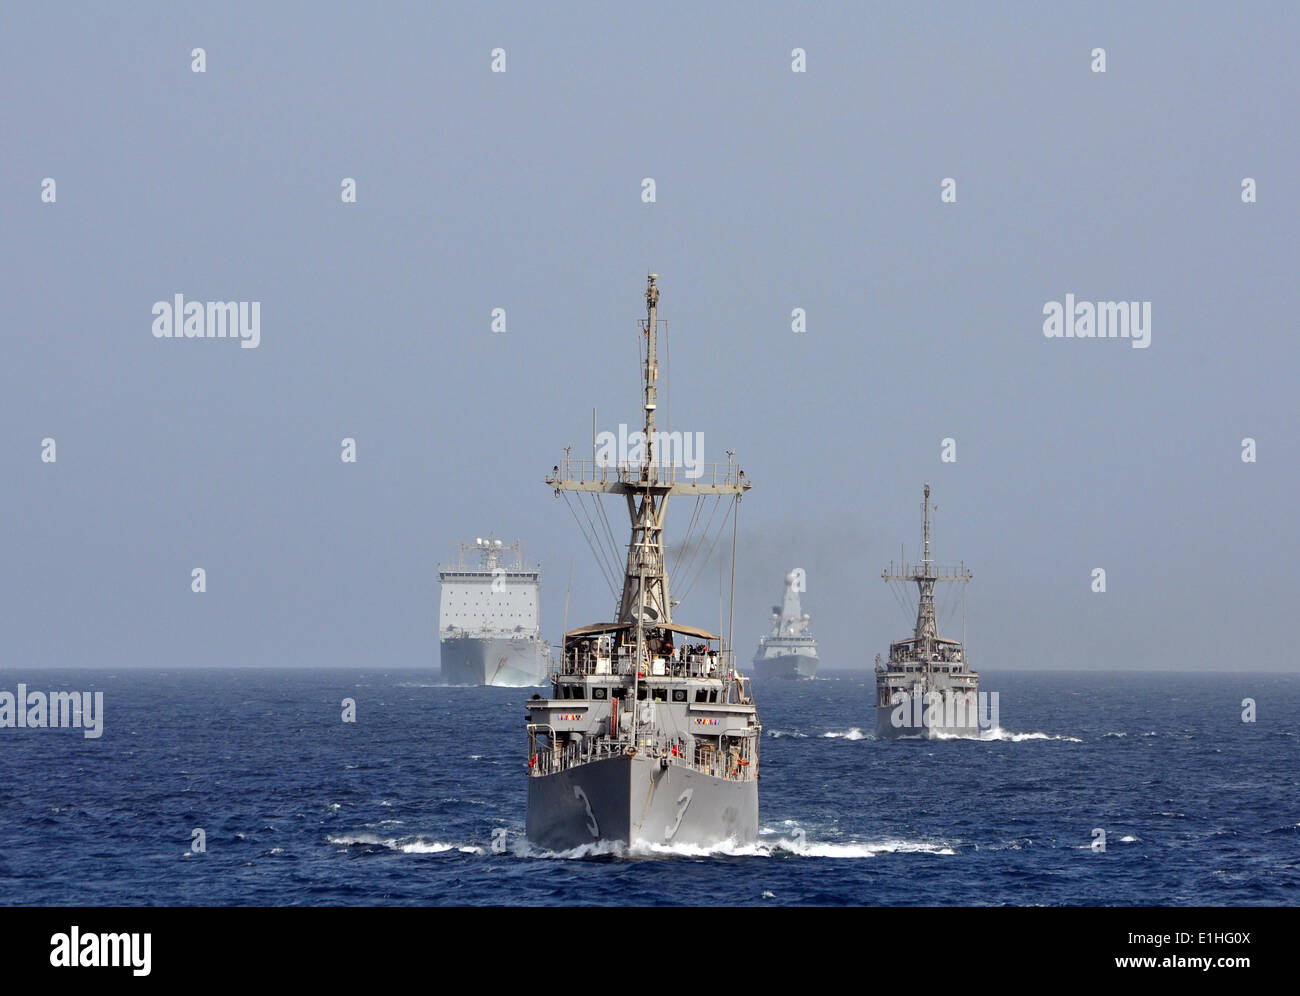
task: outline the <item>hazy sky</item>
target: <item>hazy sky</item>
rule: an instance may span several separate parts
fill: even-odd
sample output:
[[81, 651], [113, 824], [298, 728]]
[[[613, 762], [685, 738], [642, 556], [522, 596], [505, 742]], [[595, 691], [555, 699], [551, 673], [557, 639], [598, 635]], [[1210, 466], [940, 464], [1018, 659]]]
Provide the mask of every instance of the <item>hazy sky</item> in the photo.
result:
[[[605, 429], [640, 421], [635, 338], [647, 270], [658, 272], [671, 345], [670, 428], [704, 432], [706, 460], [734, 448], [754, 487], [742, 505], [735, 643], [747, 658], [792, 566], [808, 571], [807, 607], [828, 668], [863, 667], [911, 626], [879, 574], [903, 543], [916, 554], [921, 484], [934, 486], [936, 558], [970, 565], [969, 639], [976, 667], [1299, 668], [1286, 631], [1297, 599], [1297, 106], [1295, 4], [854, 4], [450, 5], [346, 5], [22, 5], [0, 13], [0, 225], [4, 286], [0, 384], [0, 509], [5, 523], [0, 595], [8, 666], [436, 665], [436, 565], [475, 535], [521, 538], [544, 569], [543, 631], [558, 641], [570, 560], [575, 561], [570, 625], [609, 618], [613, 602], [567, 509], [541, 482], [567, 445], [589, 447], [593, 405]], [[260, 301], [260, 344], [153, 337], [152, 305], [180, 293], [190, 300]], [[1082, 301], [1151, 301], [1151, 342], [1045, 338], [1043, 306], [1070, 293]], [[716, 572], [676, 611], [679, 622], [717, 624]], [[670, 538], [690, 515], [685, 501], [669, 511]], [[357, 463], [340, 461], [342, 438], [356, 438]], [[191, 592], [192, 568], [207, 570], [207, 593]], [[356, 179], [357, 203], [341, 202], [342, 178]], [[507, 333], [491, 332], [492, 309], [506, 308]], [[1257, 439], [1257, 463], [1242, 462], [1242, 438]], [[957, 203], [940, 202], [943, 178], [956, 180]], [[791, 332], [792, 309], [806, 309], [807, 333]], [[1242, 203], [1244, 177], [1256, 180], [1258, 203]], [[943, 438], [956, 440], [956, 463], [940, 462]], [[642, 178], [656, 180], [656, 203], [642, 203]], [[1107, 570], [1107, 592], [1090, 590], [1095, 567]], [[806, 50], [806, 73], [791, 72], [793, 48]], [[56, 463], [41, 462], [44, 438], [56, 440]], [[205, 49], [206, 73], [191, 71], [193, 48]]]

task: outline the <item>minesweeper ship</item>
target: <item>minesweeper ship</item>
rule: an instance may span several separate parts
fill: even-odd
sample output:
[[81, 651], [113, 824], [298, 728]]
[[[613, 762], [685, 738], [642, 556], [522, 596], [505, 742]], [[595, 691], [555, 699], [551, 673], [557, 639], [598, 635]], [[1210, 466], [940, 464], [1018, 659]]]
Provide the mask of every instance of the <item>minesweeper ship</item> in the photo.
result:
[[978, 673], [968, 668], [964, 642], [938, 636], [935, 606], [935, 584], [941, 582], [967, 582], [973, 577], [963, 564], [954, 569], [937, 568], [931, 561], [930, 517], [930, 485], [924, 485], [923, 522], [923, 561], [918, 565], [891, 565], [881, 576], [887, 581], [916, 582], [919, 593], [917, 616], [913, 635], [890, 644], [888, 661], [876, 656], [876, 738], [967, 736], [979, 736], [979, 719], [977, 711]]
[[760, 725], [749, 680], [736, 671], [729, 639], [673, 621], [663, 534], [667, 500], [679, 496], [732, 501], [732, 595], [734, 611], [735, 512], [750, 484], [734, 465], [701, 465], [685, 475], [678, 466], [662, 466], [661, 451], [673, 434], [656, 432], [658, 365], [657, 275], [650, 274], [646, 290], [647, 318], [639, 324], [643, 339], [644, 445], [637, 459], [576, 461], [567, 458], [545, 479], [558, 496], [617, 495], [624, 499], [632, 522], [616, 619], [565, 632], [562, 656], [552, 677], [550, 697], [529, 700], [526, 834], [530, 843], [561, 851], [602, 842], [713, 846], [727, 842], [748, 843], [757, 841]]
[[761, 638], [758, 650], [753, 660], [755, 678], [810, 679], [815, 677], [819, 662], [816, 642], [809, 630], [810, 616], [802, 611], [798, 582], [803, 576], [801, 571], [790, 571], [785, 578], [785, 588], [782, 605], [772, 607], [772, 633]]
[[[544, 684], [548, 672], [549, 648], [540, 635], [538, 595], [541, 569], [525, 565], [521, 542], [506, 547], [501, 540], [477, 538], [474, 544], [461, 543], [459, 564], [438, 569], [441, 586], [439, 631], [442, 681], [447, 684], [526, 687]], [[470, 563], [470, 551], [477, 551], [478, 563]]]

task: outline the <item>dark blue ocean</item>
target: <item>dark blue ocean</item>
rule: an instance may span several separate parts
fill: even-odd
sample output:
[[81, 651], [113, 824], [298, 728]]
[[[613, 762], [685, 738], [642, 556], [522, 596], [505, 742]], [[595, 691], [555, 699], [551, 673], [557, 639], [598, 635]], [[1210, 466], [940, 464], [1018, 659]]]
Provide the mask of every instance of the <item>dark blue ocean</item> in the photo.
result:
[[[761, 845], [736, 854], [540, 855], [524, 842], [526, 690], [449, 688], [413, 671], [4, 671], [0, 690], [104, 691], [105, 733], [93, 741], [77, 730], [0, 729], [0, 904], [286, 905], [359, 904], [1087, 904], [1091, 905], [1296, 904], [1300, 896], [1300, 676], [983, 672], [981, 688], [999, 693], [1001, 732], [985, 740], [876, 742], [871, 736], [873, 692], [866, 676], [755, 685], [764, 735], [760, 803]], [[357, 723], [341, 722], [343, 698], [357, 700]], [[206, 831], [206, 853], [190, 853], [194, 828]], [[1257, 722], [1241, 721], [1244, 698], [1257, 701]], [[1106, 832], [1106, 851], [1093, 851], [1094, 827]]]

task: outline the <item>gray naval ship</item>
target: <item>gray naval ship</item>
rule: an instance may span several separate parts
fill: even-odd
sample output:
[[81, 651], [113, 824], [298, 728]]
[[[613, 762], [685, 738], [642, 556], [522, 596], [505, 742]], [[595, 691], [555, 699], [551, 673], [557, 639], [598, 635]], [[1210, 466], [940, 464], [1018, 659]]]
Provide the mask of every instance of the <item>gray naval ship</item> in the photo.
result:
[[887, 662], [876, 656], [876, 738], [965, 736], [979, 736], [977, 704], [978, 673], [968, 667], [964, 642], [938, 636], [935, 606], [935, 584], [942, 582], [968, 582], [972, 576], [964, 564], [950, 569], [937, 567], [931, 562], [930, 486], [924, 485], [923, 522], [923, 561], [916, 565], [891, 565], [881, 576], [887, 581], [916, 582], [919, 593], [916, 623], [912, 636], [891, 643]]
[[772, 633], [761, 638], [759, 648], [753, 659], [755, 678], [810, 679], [815, 677], [819, 662], [816, 641], [809, 631], [810, 616], [803, 612], [799, 595], [804, 575], [803, 570], [797, 569], [786, 574], [782, 605], [772, 607]]
[[[449, 684], [524, 687], [541, 685], [545, 681], [549, 663], [549, 648], [540, 635], [538, 597], [541, 570], [525, 565], [521, 543], [505, 546], [501, 540], [477, 538], [474, 544], [461, 543], [459, 564], [439, 568], [438, 575], [441, 586], [439, 630], [442, 681]], [[471, 562], [471, 551], [477, 554], [477, 563]]]
[[527, 840], [546, 849], [565, 850], [601, 842], [713, 846], [730, 841], [749, 843], [757, 840], [760, 725], [749, 680], [736, 671], [729, 639], [673, 620], [663, 534], [667, 499], [680, 496], [728, 506], [732, 525], [732, 603], [734, 611], [735, 513], [750, 484], [729, 459], [726, 465], [701, 465], [685, 475], [679, 466], [662, 466], [673, 434], [656, 432], [658, 365], [657, 276], [650, 274], [646, 292], [647, 318], [641, 323], [644, 429], [642, 453], [613, 465], [594, 454], [591, 462], [566, 459], [545, 479], [559, 497], [589, 499], [598, 507], [600, 494], [622, 496], [631, 519], [631, 537], [616, 569], [622, 574], [616, 619], [567, 631], [548, 697], [535, 696], [527, 704]]

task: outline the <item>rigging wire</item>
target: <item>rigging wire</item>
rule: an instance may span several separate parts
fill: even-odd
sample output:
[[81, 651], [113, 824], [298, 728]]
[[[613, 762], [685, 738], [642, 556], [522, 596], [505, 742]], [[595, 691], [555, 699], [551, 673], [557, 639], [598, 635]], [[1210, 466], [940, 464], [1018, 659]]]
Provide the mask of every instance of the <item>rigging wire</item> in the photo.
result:
[[[704, 544], [707, 540], [717, 510], [721, 504], [721, 496], [716, 496], [711, 504], [711, 511], [707, 522], [697, 544], [690, 552], [690, 556], [686, 558], [682, 571], [683, 576], [690, 575], [696, 570], [696, 563]], [[704, 565], [700, 565], [699, 571], [704, 570]], [[699, 501], [706, 501], [704, 497], [700, 497]], [[693, 579], [691, 585], [695, 584]]]
[[592, 495], [592, 502], [597, 508], [603, 522], [608, 546], [611, 575], [616, 579], [616, 586], [621, 592], [622, 584], [621, 579], [625, 576], [627, 568], [625, 545], [618, 544], [615, 540], [609, 520], [603, 503], [598, 495]]
[[701, 504], [704, 500], [702, 496], [696, 496], [690, 519], [685, 529], [681, 540], [674, 554], [669, 573], [672, 578], [678, 576], [678, 569], [686, 552], [690, 549], [691, 540], [694, 528], [697, 523]]
[[[698, 571], [688, 584], [682, 596], [682, 600], [688, 595], [710, 561], [717, 543], [725, 529], [726, 524], [737, 507], [738, 496], [733, 495], [726, 515], [720, 524], [708, 553], [702, 562]], [[718, 496], [718, 505], [720, 505], [722, 496]]]
[[615, 541], [605, 508], [598, 495], [592, 495], [592, 501], [604, 526], [605, 535], [608, 546], [608, 553], [611, 570], [614, 576], [618, 577], [621, 572], [619, 566], [618, 545]]
[[581, 520], [578, 516], [573, 504], [570, 500], [567, 492], [561, 492], [566, 504], [593, 554], [594, 558], [601, 573], [615, 598], [618, 597], [614, 590], [614, 585], [608, 573], [607, 566], [598, 553], [596, 547], [593, 543], [593, 536], [589, 535]]
[[[909, 612], [909, 608], [908, 601], [905, 597], [900, 589], [906, 582], [889, 581], [887, 585], [896, 602], [906, 616]], [[911, 614], [914, 619], [915, 615], [914, 610]]]
[[953, 621], [956, 611], [960, 604], [960, 598], [949, 597], [945, 596], [941, 601], [945, 604], [938, 614], [941, 618], [942, 628], [946, 632], [949, 623]]
[[670, 403], [671, 368], [670, 349], [668, 329], [668, 324], [665, 320], [663, 337], [665, 356], [664, 401], [664, 416], [665, 432], [671, 428]]

